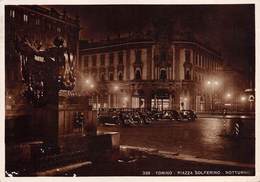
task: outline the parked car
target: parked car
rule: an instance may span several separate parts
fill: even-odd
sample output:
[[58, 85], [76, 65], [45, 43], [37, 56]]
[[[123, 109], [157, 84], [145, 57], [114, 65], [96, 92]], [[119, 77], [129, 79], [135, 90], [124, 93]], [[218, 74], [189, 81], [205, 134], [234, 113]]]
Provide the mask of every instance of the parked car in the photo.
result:
[[139, 113], [133, 112], [121, 111], [120, 114], [121, 125], [124, 126], [136, 126], [143, 123], [142, 122], [142, 121], [139, 115], [137, 114]]
[[190, 110], [181, 110], [180, 113], [181, 120], [195, 121], [197, 118], [197, 117], [194, 111]]
[[163, 110], [165, 111], [160, 111], [154, 112], [154, 114], [152, 116], [154, 120], [158, 120], [162, 119], [169, 120], [174, 120], [178, 121], [180, 120], [180, 116], [179, 113], [175, 110]]
[[152, 114], [153, 121], [154, 120], [164, 119], [163, 118], [163, 112], [159, 111], [154, 112], [156, 111], [154, 111]]
[[139, 113], [139, 112], [136, 111], [132, 113], [132, 118], [134, 122], [134, 124], [139, 125], [143, 124], [144, 123], [143, 119]]
[[102, 113], [98, 114], [97, 118], [97, 122], [100, 124], [105, 125], [117, 125], [122, 124], [119, 122], [121, 122], [118, 115], [115, 113]]
[[140, 117], [143, 121], [144, 124], [151, 124], [152, 123], [152, 119], [150, 115], [148, 114], [150, 113], [140, 112], [139, 113]]
[[180, 116], [178, 112], [175, 110], [166, 110], [163, 112], [162, 119], [166, 119], [179, 121], [180, 120]]
[[97, 117], [97, 122], [102, 125], [111, 125], [130, 126], [138, 126], [144, 124], [150, 124], [152, 121], [151, 113], [147, 112], [135, 111], [137, 110], [131, 111], [124, 111], [122, 110], [118, 111], [112, 110], [114, 111], [108, 110], [110, 111], [100, 112]]

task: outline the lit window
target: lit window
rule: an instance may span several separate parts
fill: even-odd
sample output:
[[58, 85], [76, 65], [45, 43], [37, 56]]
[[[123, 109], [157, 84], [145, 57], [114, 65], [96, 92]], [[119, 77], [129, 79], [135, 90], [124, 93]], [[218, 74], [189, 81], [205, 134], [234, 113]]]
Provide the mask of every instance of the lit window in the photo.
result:
[[113, 81], [114, 77], [113, 73], [111, 71], [109, 74], [109, 80], [112, 81]]
[[96, 55], [92, 55], [92, 66], [96, 66], [97, 55], [96, 57]]
[[102, 66], [106, 65], [105, 64], [105, 55], [103, 53], [100, 57], [100, 61]]
[[190, 62], [190, 51], [189, 50], [185, 50], [185, 60], [186, 62]]
[[28, 15], [24, 14], [23, 18], [24, 22], [26, 22], [27, 24], [28, 20]]
[[135, 75], [135, 79], [137, 80], [141, 80], [141, 72], [138, 68], [138, 70], [136, 70]]
[[140, 64], [141, 62], [141, 57], [142, 51], [140, 50], [136, 50], [135, 58], [135, 62], [136, 64]]
[[40, 19], [37, 18], [36, 21], [36, 25], [40, 25]]
[[163, 70], [160, 70], [160, 80], [164, 80], [163, 81], [167, 79], [167, 74], [165, 69], [161, 69]]
[[197, 54], [198, 53], [194, 52], [194, 64], [197, 65]]
[[99, 78], [103, 81], [105, 81], [105, 73], [103, 71], [101, 74], [101, 78]]
[[121, 51], [119, 54], [119, 64], [123, 64], [123, 53]]
[[87, 68], [88, 66], [88, 56], [84, 56], [84, 67]]
[[118, 79], [118, 80], [122, 81], [123, 80], [123, 76], [122, 72], [119, 72]]
[[11, 18], [15, 18], [15, 10], [10, 10], [10, 16]]
[[112, 65], [114, 64], [114, 54], [112, 53], [110, 54], [109, 55], [109, 64]]

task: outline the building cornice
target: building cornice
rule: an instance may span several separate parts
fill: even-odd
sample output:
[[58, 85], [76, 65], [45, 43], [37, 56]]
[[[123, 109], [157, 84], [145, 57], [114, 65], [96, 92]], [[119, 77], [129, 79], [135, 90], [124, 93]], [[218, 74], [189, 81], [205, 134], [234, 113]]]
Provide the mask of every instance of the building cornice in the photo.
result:
[[[78, 29], [80, 29], [80, 27], [78, 23], [75, 22], [77, 21], [70, 18], [68, 16], [67, 19], [63, 19], [53, 16], [43, 13], [40, 12], [33, 9], [31, 6], [27, 5], [12, 5], [10, 6], [14, 6], [24, 10], [29, 11], [32, 13], [34, 13], [49, 19], [51, 19], [58, 22], [72, 26], [73, 26]], [[46, 9], [46, 11], [50, 12], [51, 11], [47, 9], [40, 6], [38, 6], [39, 8]], [[61, 14], [60, 16], [62, 16]]]
[[218, 57], [221, 58], [221, 55], [215, 51], [214, 51], [209, 48], [207, 48], [199, 43], [194, 41], [172, 41], [173, 44], [189, 44], [199, 47], [199, 48], [204, 50], [208, 52], [213, 54]]
[[141, 45], [139, 44], [147, 46], [148, 45], [152, 45], [156, 42], [152, 41], [136, 41], [134, 42], [128, 42], [109, 45], [104, 45], [93, 47], [85, 48], [80, 50], [80, 52], [96, 51], [96, 50], [100, 51], [104, 49], [108, 49], [127, 46], [132, 46]]
[[[122, 47], [126, 46], [125, 47], [141, 45], [145, 45], [145, 46], [149, 45], [151, 46], [156, 44], [156, 42], [154, 41], [148, 40], [150, 41], [136, 41], [132, 42], [116, 43], [108, 45], [104, 45], [104, 44], [99, 46], [95, 45], [94, 44], [94, 43], [89, 43], [89, 48], [84, 48], [79, 51], [81, 52], [93, 52], [98, 51], [102, 52], [103, 50], [117, 48]], [[211, 49], [204, 46], [197, 42], [193, 41], [186, 41], [174, 40], [170, 42], [174, 45], [180, 45], [185, 44], [185, 45], [189, 44], [190, 45], [195, 46], [201, 49], [218, 57], [219, 58], [221, 58], [221, 55], [215, 51], [211, 50]], [[92, 44], [93, 44], [93, 46], [92, 48], [91, 45]]]

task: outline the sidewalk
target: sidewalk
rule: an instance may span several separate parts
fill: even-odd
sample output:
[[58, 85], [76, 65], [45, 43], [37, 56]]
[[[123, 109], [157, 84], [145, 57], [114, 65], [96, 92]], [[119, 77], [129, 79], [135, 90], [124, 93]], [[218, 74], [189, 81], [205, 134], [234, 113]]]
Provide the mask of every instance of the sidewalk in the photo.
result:
[[114, 161], [100, 161], [96, 163], [94, 162], [86, 161], [79, 163], [72, 164], [55, 169], [51, 169], [39, 172], [33, 175], [40, 176], [108, 176], [251, 176], [255, 174], [255, 164], [249, 164], [227, 161], [204, 159], [197, 158], [192, 156], [179, 154], [175, 152], [160, 151], [152, 148], [143, 148], [131, 146], [120, 146], [120, 156]]
[[228, 113], [225, 115], [224, 115], [221, 113], [197, 113], [197, 117], [200, 118], [229, 118], [227, 119], [236, 118], [249, 119], [253, 119], [255, 118], [255, 114], [253, 113]]

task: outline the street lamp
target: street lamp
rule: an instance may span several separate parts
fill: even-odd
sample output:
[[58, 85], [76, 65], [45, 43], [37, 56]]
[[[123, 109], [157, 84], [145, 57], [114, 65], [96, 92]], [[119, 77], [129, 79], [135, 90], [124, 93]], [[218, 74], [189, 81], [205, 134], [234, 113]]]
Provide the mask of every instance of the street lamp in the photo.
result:
[[219, 85], [220, 84], [219, 81], [215, 80], [209, 80], [206, 82], [207, 88], [208, 86], [211, 90], [211, 94], [210, 92], [211, 98], [211, 111], [213, 111], [214, 107], [213, 109], [214, 104], [213, 104], [215, 92], [215, 90]]
[[120, 88], [117, 86], [118, 85], [114, 86], [114, 90], [116, 91]]
[[118, 107], [117, 100], [117, 93], [115, 92], [117, 92], [119, 88], [118, 85], [115, 85], [114, 88], [115, 94], [116, 104], [115, 102], [116, 109]]
[[245, 96], [241, 96], [240, 101], [241, 99], [242, 105], [241, 106], [243, 111], [245, 106], [246, 105], [244, 105], [246, 101], [246, 97]]
[[95, 86], [92, 80], [90, 79], [86, 79], [85, 81], [87, 88], [88, 91], [89, 89], [92, 90]]
[[[91, 89], [91, 97], [92, 107], [94, 104], [93, 90], [95, 87], [95, 86], [93, 82], [89, 79], [87, 79], [86, 82], [87, 86]], [[98, 112], [98, 94], [96, 97], [96, 108]]]
[[126, 95], [123, 99], [125, 107], [127, 107], [128, 97]]
[[231, 110], [233, 106], [234, 108], [234, 104], [232, 100], [231, 101], [232, 95], [231, 93], [227, 93], [225, 96], [225, 101], [224, 106], [229, 106], [229, 107]]
[[227, 99], [231, 98], [231, 94], [229, 93], [227, 93], [226, 98], [229, 98]]
[[241, 99], [242, 102], [245, 102], [246, 98], [245, 96], [242, 96]]

